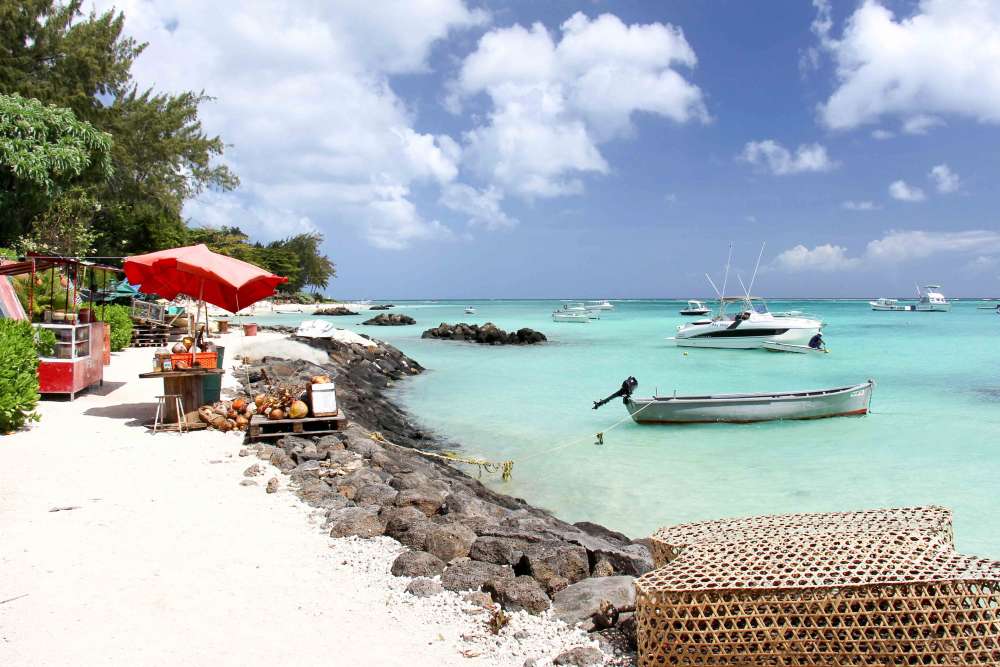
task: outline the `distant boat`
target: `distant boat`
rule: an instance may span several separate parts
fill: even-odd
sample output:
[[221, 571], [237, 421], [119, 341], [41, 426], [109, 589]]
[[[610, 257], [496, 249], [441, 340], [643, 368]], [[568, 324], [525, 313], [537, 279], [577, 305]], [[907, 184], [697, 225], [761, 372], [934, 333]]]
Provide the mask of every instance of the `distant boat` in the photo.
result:
[[894, 299], [881, 297], [874, 301], [870, 301], [869, 304], [874, 311], [911, 311], [915, 310], [915, 305], [899, 304], [898, 299]]
[[702, 301], [694, 300], [687, 300], [687, 307], [680, 310], [679, 313], [685, 316], [697, 316], [709, 314], [710, 310]]
[[858, 385], [810, 391], [692, 396], [675, 396], [634, 399], [626, 395], [625, 405], [632, 419], [639, 424], [727, 423], [748, 423], [765, 421], [814, 419], [841, 416], [859, 416], [868, 414], [874, 382], [870, 380]]
[[586, 312], [579, 312], [568, 310], [557, 310], [552, 313], [552, 321], [557, 322], [586, 323], [590, 321], [591, 318], [589, 318]]
[[950, 311], [951, 305], [940, 291], [941, 287], [937, 285], [928, 285], [923, 292], [918, 286], [918, 294], [920, 294], [920, 299], [916, 306], [915, 310], [925, 312], [946, 312]]
[[475, 315], [477, 311], [476, 310], [473, 306], [468, 306], [464, 309], [465, 314]]
[[586, 309], [591, 310], [605, 310], [607, 311], [614, 310], [615, 306], [606, 300], [598, 300], [594, 301], [590, 301], [586, 306]]
[[600, 319], [600, 311], [586, 308], [583, 303], [570, 303], [568, 304], [564, 304], [558, 312], [581, 314], [590, 319]]

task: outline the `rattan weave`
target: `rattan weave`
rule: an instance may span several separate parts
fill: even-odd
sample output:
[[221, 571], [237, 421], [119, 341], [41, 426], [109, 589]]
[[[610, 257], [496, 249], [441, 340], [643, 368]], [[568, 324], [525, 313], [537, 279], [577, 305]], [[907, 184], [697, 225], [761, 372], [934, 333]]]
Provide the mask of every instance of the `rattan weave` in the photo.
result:
[[[791, 515], [688, 525], [658, 532], [669, 541], [688, 543], [670, 563], [637, 579], [637, 617], [640, 666], [667, 665], [787, 666], [838, 665], [1000, 665], [1000, 563], [959, 555], [951, 544], [950, 513], [939, 508], [909, 508], [900, 510], [829, 515]], [[718, 539], [722, 536], [747, 535], [747, 540]], [[863, 527], [854, 533], [844, 528], [845, 523]], [[711, 524], [710, 538], [700, 531]]]
[[851, 534], [893, 531], [935, 535], [951, 544], [953, 540], [952, 515], [950, 509], [934, 506], [895, 508], [847, 512], [815, 513], [800, 513], [717, 520], [684, 524], [663, 528], [654, 533], [651, 540], [655, 566], [660, 567], [677, 557], [687, 545], [708, 542], [736, 542], [765, 537], [781, 537], [795, 535], [839, 533]]

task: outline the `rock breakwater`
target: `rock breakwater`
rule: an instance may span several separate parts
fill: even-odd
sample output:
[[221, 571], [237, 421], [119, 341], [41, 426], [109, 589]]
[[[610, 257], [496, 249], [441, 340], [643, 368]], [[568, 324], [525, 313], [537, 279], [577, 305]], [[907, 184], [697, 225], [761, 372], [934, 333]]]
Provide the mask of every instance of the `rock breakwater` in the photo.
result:
[[[391, 383], [423, 371], [418, 363], [384, 342], [374, 349], [334, 341], [300, 339], [329, 353], [328, 365], [266, 357], [248, 368], [251, 394], [274, 382], [299, 381], [320, 372], [336, 375], [338, 401], [352, 422], [345, 431], [316, 438], [286, 436], [273, 444], [252, 444], [249, 449], [290, 476], [291, 486], [304, 501], [325, 511], [331, 536], [392, 537], [407, 548], [392, 563], [393, 575], [430, 578], [446, 590], [482, 592], [508, 611], [524, 610], [535, 615], [552, 608], [555, 614], [570, 625], [579, 624], [610, 648], [634, 644], [631, 621], [632, 579], [653, 568], [647, 545], [591, 522], [567, 523], [521, 499], [495, 492], [457, 468], [412, 449], [437, 450], [441, 445], [384, 396]], [[417, 594], [434, 594], [438, 587], [424, 582], [413, 585]]]
[[480, 344], [497, 345], [527, 345], [541, 343], [547, 340], [546, 336], [542, 333], [526, 327], [513, 332], [508, 332], [489, 322], [482, 325], [462, 323], [454, 324], [442, 323], [438, 326], [424, 331], [421, 337], [427, 339], [455, 340], [473, 342]]

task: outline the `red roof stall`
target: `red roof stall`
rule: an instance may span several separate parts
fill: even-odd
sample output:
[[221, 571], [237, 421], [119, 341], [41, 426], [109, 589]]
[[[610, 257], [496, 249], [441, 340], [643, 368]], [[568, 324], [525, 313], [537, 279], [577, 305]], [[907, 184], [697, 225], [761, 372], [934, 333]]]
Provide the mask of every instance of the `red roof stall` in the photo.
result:
[[30, 299], [32, 311], [35, 303], [34, 290], [38, 274], [45, 271], [53, 271], [53, 281], [57, 272], [65, 282], [66, 296], [65, 308], [59, 310], [50, 307], [42, 313], [43, 321], [33, 324], [38, 328], [52, 331], [56, 341], [52, 357], [41, 358], [38, 371], [40, 394], [68, 394], [71, 400], [83, 389], [103, 382], [103, 366], [106, 324], [92, 320], [93, 309], [79, 306], [79, 286], [90, 269], [91, 278], [96, 270], [117, 271], [114, 267], [103, 266], [70, 258], [37, 256], [18, 262], [6, 262], [0, 266], [0, 302], [3, 306], [3, 316], [15, 319], [30, 319], [32, 314], [26, 314], [18, 302], [16, 309], [8, 301], [6, 287], [10, 288], [9, 275], [31, 275]]

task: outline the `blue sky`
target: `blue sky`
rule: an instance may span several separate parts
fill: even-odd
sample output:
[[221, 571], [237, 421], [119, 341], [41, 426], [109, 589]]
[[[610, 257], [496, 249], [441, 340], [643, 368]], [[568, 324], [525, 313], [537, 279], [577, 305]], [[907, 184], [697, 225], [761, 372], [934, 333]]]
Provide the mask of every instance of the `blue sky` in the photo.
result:
[[1000, 227], [996, 219], [1000, 98], [1000, 3], [959, 0], [816, 2], [673, 1], [464, 3], [460, 0], [387, 3], [315, 3], [291, 17], [280, 3], [261, 0], [237, 4], [114, 2], [126, 14], [126, 30], [151, 44], [135, 68], [140, 83], [173, 90], [202, 88], [218, 100], [204, 109], [205, 126], [232, 145], [226, 156], [244, 183], [234, 194], [207, 193], [185, 209], [193, 224], [235, 224], [263, 239], [315, 228], [323, 233], [340, 274], [327, 291], [344, 298], [633, 297], [708, 296], [704, 272], [719, 273], [731, 241], [737, 267], [749, 275], [762, 241], [768, 243], [756, 290], [767, 296], [909, 296], [915, 282], [941, 282], [952, 296], [1000, 294]]

